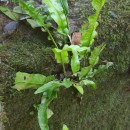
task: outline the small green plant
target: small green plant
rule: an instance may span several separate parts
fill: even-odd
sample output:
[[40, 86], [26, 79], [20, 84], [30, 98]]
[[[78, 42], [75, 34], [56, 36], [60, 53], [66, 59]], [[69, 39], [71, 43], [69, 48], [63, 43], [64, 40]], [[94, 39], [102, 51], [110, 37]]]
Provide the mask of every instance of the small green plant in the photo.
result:
[[[26, 14], [26, 18], [28, 22], [33, 28], [37, 27], [41, 27], [41, 30], [48, 33], [49, 37], [53, 44], [54, 44], [55, 48], [52, 48], [55, 58], [57, 63], [62, 65], [63, 71], [63, 78], [58, 79], [53, 75], [49, 76], [45, 76], [40, 74], [30, 74], [21, 72], [17, 72], [15, 80], [15, 84], [14, 88], [18, 90], [28, 89], [31, 88], [36, 89], [35, 94], [43, 93], [42, 94], [41, 102], [38, 107], [38, 120], [41, 130], [49, 130], [48, 119], [53, 113], [48, 107], [52, 100], [57, 97], [57, 93], [61, 87], [67, 88], [72, 87], [76, 88], [80, 94], [84, 94], [83, 86], [92, 86], [96, 90], [96, 84], [91, 78], [96, 74], [111, 66], [110, 62], [105, 65], [99, 65], [98, 68], [94, 66], [98, 64], [100, 54], [106, 45], [104, 44], [97, 46], [92, 49], [93, 43], [94, 43], [94, 39], [97, 35], [96, 29], [98, 25], [97, 20], [101, 10], [106, 1], [107, 0], [93, 0], [92, 5], [95, 11], [95, 13], [91, 16], [89, 16], [88, 21], [89, 27], [86, 31], [87, 26], [85, 23], [82, 27], [80, 31], [82, 35], [79, 45], [75, 45], [71, 44], [71, 39], [68, 19], [67, 15], [69, 9], [67, 0], [61, 1], [63, 0], [42, 0], [43, 4], [39, 7], [35, 7], [35, 1], [20, 1], [18, 6], [13, 9], [16, 14], [17, 12]], [[61, 42], [63, 45], [58, 44], [49, 29], [53, 27], [58, 34], [63, 38]], [[63, 124], [63, 130], [68, 130], [67, 126]], [[66, 39], [70, 39], [70, 45], [67, 44]], [[66, 64], [70, 64], [70, 68], [65, 68]], [[43, 11], [47, 10], [45, 14], [43, 16]], [[55, 22], [56, 23], [56, 27], [52, 24]], [[67, 74], [69, 71], [70, 75]], [[3, 7], [0, 8], [3, 9]]]

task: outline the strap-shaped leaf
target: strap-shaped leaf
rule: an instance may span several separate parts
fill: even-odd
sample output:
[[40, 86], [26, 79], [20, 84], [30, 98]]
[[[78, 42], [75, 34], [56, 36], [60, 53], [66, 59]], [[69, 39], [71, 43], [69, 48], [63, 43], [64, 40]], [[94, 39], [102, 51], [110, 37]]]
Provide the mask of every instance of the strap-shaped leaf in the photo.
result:
[[99, 56], [103, 49], [104, 49], [105, 45], [103, 43], [102, 45], [95, 47], [93, 51], [91, 52], [91, 56], [89, 58], [89, 64], [93, 66], [92, 67], [97, 64], [99, 60]]
[[79, 92], [79, 93], [83, 95], [84, 93], [83, 87], [79, 84], [77, 83], [78, 84], [74, 84], [74, 86]]
[[39, 74], [30, 74], [21, 72], [17, 72], [16, 75], [15, 81], [15, 85], [13, 87], [14, 89], [21, 90], [32, 88], [35, 89], [48, 82], [55, 79], [55, 77], [53, 76], [49, 76], [47, 77], [43, 75]]
[[61, 87], [61, 83], [58, 81], [52, 81], [50, 82], [49, 82], [38, 88], [35, 92], [35, 94], [41, 93], [49, 90], [53, 90], [59, 87], [60, 85]]
[[66, 16], [67, 16], [67, 15], [69, 11], [68, 0], [59, 0], [59, 2], [60, 2]]
[[99, 67], [98, 68], [93, 70], [93, 72], [91, 72], [86, 76], [90, 78], [91, 78], [95, 76], [95, 75], [100, 73], [107, 69], [114, 64], [111, 62], [109, 62], [105, 65], [99, 65]]
[[41, 103], [38, 108], [38, 120], [41, 130], [49, 130], [48, 121], [48, 119], [47, 110], [50, 103], [55, 97], [56, 99], [56, 92], [53, 91], [51, 92], [48, 91], [48, 92], [43, 93], [43, 97], [42, 98]]
[[20, 16], [20, 15], [16, 13], [5, 7], [1, 6], [0, 7], [0, 11], [1, 11], [7, 16], [11, 19], [15, 21], [18, 21]]
[[61, 54], [61, 50], [57, 48], [54, 48], [53, 51], [55, 55], [55, 59], [57, 60], [57, 63], [62, 63]]
[[53, 51], [55, 55], [55, 59], [57, 60], [57, 63], [63, 63], [61, 64], [68, 63], [69, 62], [68, 55], [68, 51], [61, 49], [63, 50], [55, 48], [54, 47]]
[[69, 35], [68, 22], [64, 13], [64, 11], [61, 5], [58, 1], [59, 0], [42, 0], [47, 6], [51, 16], [57, 24], [58, 26], [57, 31], [60, 33], [68, 36]]
[[75, 72], [79, 71], [80, 67], [80, 63], [78, 54], [77, 50], [72, 49], [74, 50], [72, 50], [73, 55], [71, 59], [71, 68], [73, 73], [77, 73]]
[[107, 0], [93, 0], [92, 3], [93, 8], [96, 10], [95, 14], [91, 16], [90, 15], [88, 19], [89, 25], [89, 27], [87, 31], [86, 28], [87, 28], [86, 25], [83, 25], [81, 30], [82, 34], [81, 43], [82, 46], [88, 46], [89, 47], [94, 41], [94, 39], [97, 35], [96, 28], [98, 25], [97, 20], [100, 12], [102, 8], [106, 1]]
[[55, 90], [56, 89], [61, 86], [65, 86], [63, 87], [68, 88], [72, 85], [72, 81], [71, 83], [70, 79], [64, 79], [62, 82], [58, 81], [51, 81], [38, 88], [35, 92], [35, 94], [36, 94], [48, 91], [48, 90], [51, 91]]
[[63, 126], [62, 130], [69, 130], [69, 129], [64, 123]]
[[41, 26], [34, 20], [32, 19], [27, 19], [27, 21], [31, 26], [33, 29]]
[[92, 65], [90, 65], [90, 66], [82, 68], [81, 67], [80, 78], [82, 78], [88, 74], [92, 69]]
[[47, 117], [48, 119], [54, 114], [52, 110], [48, 108], [47, 111]]
[[49, 130], [48, 124], [47, 111], [48, 106], [46, 102], [41, 104], [40, 103], [38, 110], [38, 120], [41, 130]]
[[72, 81], [69, 80], [71, 79], [64, 78], [63, 83], [62, 81], [62, 85], [66, 88], [70, 88], [68, 87], [72, 86]]
[[86, 85], [86, 86], [90, 85], [91, 86], [95, 89], [96, 89], [96, 86], [95, 82], [87, 79], [83, 80], [79, 83], [82, 85]]
[[71, 46], [65, 45], [63, 49], [63, 50], [70, 51], [71, 51], [73, 55], [72, 54], [71, 63], [71, 68], [73, 73], [75, 73], [79, 71], [80, 67], [80, 63], [79, 56], [84, 54], [84, 52], [89, 52], [90, 50], [90, 48], [88, 47], [81, 47], [77, 45], [69, 45]]
[[100, 12], [101, 9], [107, 1], [108, 0], [93, 0], [92, 3], [93, 8], [97, 11]]
[[45, 27], [46, 25], [44, 22], [47, 17], [45, 14], [44, 17], [41, 13], [41, 10], [39, 8], [35, 8], [33, 2], [29, 1], [28, 2], [20, 1], [20, 3], [19, 3], [23, 10], [25, 10], [29, 15], [30, 16], [34, 19], [35, 19], [38, 25], [41, 26]]

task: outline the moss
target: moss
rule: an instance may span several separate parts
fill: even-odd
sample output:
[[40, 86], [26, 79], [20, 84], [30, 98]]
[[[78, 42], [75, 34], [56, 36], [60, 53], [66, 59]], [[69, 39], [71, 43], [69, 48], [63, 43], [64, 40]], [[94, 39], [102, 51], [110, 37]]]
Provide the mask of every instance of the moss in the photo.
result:
[[[112, 77], [107, 79], [104, 81], [98, 82], [98, 88], [95, 92], [94, 90], [90, 88], [86, 88], [85, 91], [86, 95], [84, 95], [80, 100], [76, 93], [71, 94], [72, 90], [65, 90], [60, 92], [59, 97], [56, 101], [55, 100], [51, 106], [51, 109], [55, 112], [54, 116], [50, 119], [50, 130], [54, 130], [56, 129], [60, 130], [63, 123], [67, 124], [71, 130], [84, 130], [87, 128], [88, 130], [95, 129], [123, 129], [128, 129], [129, 123], [128, 113], [130, 108], [129, 99], [130, 97], [126, 90], [129, 85], [130, 81], [129, 79], [130, 79], [128, 75], [124, 76], [113, 75]], [[106, 82], [108, 83], [110, 84], [106, 84]], [[99, 85], [100, 82], [100, 87]]]
[[127, 35], [129, 32], [129, 21], [128, 17], [130, 17], [126, 14], [125, 16], [124, 12], [128, 11], [127, 8], [128, 0], [123, 1], [125, 2], [115, 0], [108, 3], [105, 8], [102, 12], [102, 14], [99, 20], [100, 21], [99, 28], [98, 33], [99, 31], [98, 43], [99, 43], [103, 42], [107, 44], [105, 51], [104, 49], [104, 54], [103, 54], [105, 58], [103, 59], [106, 59], [106, 56], [109, 61], [113, 61], [114, 65], [113, 67], [113, 71], [116, 71], [116, 73], [126, 73], [129, 69], [130, 59], [129, 54], [130, 56], [130, 46], [128, 45], [129, 39], [128, 35]]
[[[1, 44], [0, 51], [1, 64], [0, 65], [0, 77], [1, 82], [0, 91], [4, 91], [3, 92], [4, 99], [3, 100], [6, 104], [5, 110], [8, 117], [7, 123], [5, 125], [5, 129], [7, 129], [14, 130], [14, 126], [17, 130], [22, 129], [23, 130], [28, 129], [26, 130], [31, 129], [32, 125], [33, 124], [37, 124], [36, 117], [36, 111], [33, 106], [34, 103], [38, 104], [40, 99], [39, 96], [34, 96], [34, 92], [30, 91], [23, 92], [17, 92], [16, 90], [12, 90], [11, 86], [13, 86], [14, 80], [15, 75], [17, 71], [32, 73], [39, 73], [43, 74], [48, 75], [54, 70], [55, 64], [53, 61], [51, 47], [52, 46], [50, 42], [48, 42], [46, 33], [42, 33], [39, 29], [33, 30], [29, 27], [28, 27], [24, 24], [20, 23], [18, 28], [17, 32], [16, 32], [10, 36], [6, 37], [6, 39], [3, 39], [3, 44]], [[16, 122], [20, 122], [18, 126], [18, 127], [15, 126]], [[29, 113], [34, 111], [34, 115], [29, 115]], [[4, 114], [2, 120], [4, 123], [5, 116], [4, 118]], [[36, 129], [40, 128], [38, 127], [40, 126], [36, 125]]]
[[[109, 1], [109, 2], [103, 10], [99, 20], [100, 21], [99, 28], [99, 37], [97, 40], [96, 44], [101, 44], [99, 43], [105, 42], [107, 46], [102, 55], [101, 62], [105, 60], [112, 61], [114, 62], [114, 66], [109, 69], [107, 73], [103, 73], [95, 78], [98, 88], [95, 92], [92, 88], [85, 88], [85, 93], [81, 98], [75, 89], [71, 88], [67, 90], [61, 90], [58, 95], [58, 97], [50, 106], [54, 113], [54, 115], [49, 120], [50, 130], [61, 130], [62, 124], [66, 123], [71, 130], [82, 130], [103, 129], [126, 130], [130, 128], [129, 124], [130, 102], [129, 103], [130, 97], [129, 91], [130, 81], [130, 75], [127, 73], [129, 68], [130, 60], [130, 46], [128, 45], [128, 41], [129, 37], [128, 32], [129, 15], [124, 13], [127, 11], [128, 0], [124, 1], [120, 0]], [[1, 76], [0, 80], [3, 88], [4, 88], [4, 102], [6, 103], [5, 108], [8, 117], [8, 121], [5, 126], [6, 126], [6, 130], [39, 130], [39, 128], [36, 117], [36, 111], [33, 106], [34, 103], [38, 104], [40, 100], [40, 96], [35, 96], [31, 90], [29, 91], [18, 92], [10, 88], [13, 84], [16, 71], [22, 71], [32, 73], [50, 74], [55, 68], [52, 58], [52, 54], [50, 50], [51, 42], [47, 42], [47, 35], [42, 33], [38, 30], [31, 31], [31, 29], [24, 24], [20, 24], [18, 28], [17, 33], [9, 37], [4, 41], [2, 46], [3, 50], [0, 52], [0, 56], [2, 59], [2, 64], [0, 64], [0, 68]], [[82, 4], [85, 1], [76, 1], [71, 1], [71, 5], [72, 9], [69, 13], [75, 13], [69, 16], [73, 19], [77, 19], [75, 18], [80, 17], [82, 18], [77, 20], [79, 26], [82, 22], [81, 19], [87, 17], [82, 15], [86, 12], [86, 6]], [[73, 10], [76, 4], [78, 5], [77, 9]], [[88, 5], [89, 1], [87, 3], [87, 7], [91, 7]], [[88, 16], [91, 12], [91, 11], [87, 13]], [[30, 113], [34, 113], [34, 115], [30, 115]], [[82, 11], [82, 13], [78, 12]]]

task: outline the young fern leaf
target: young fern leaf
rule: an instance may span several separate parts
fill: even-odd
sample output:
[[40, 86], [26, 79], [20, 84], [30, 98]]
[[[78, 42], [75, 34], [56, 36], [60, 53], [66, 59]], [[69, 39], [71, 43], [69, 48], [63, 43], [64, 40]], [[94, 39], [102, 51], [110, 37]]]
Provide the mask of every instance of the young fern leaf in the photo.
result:
[[92, 51], [90, 56], [89, 59], [89, 66], [85, 67], [82, 68], [79, 76], [80, 76], [80, 79], [87, 75], [87, 73], [88, 75], [91, 70], [92, 72], [92, 68], [98, 63], [100, 54], [105, 47], [105, 46], [103, 43], [102, 45], [95, 47], [93, 51]]
[[51, 81], [55, 79], [55, 77], [53, 76], [49, 76], [47, 77], [43, 75], [39, 74], [30, 74], [21, 72], [17, 72], [16, 74], [15, 81], [15, 86], [14, 84], [13, 88], [18, 90], [21, 91], [19, 90], [30, 89], [36, 89], [46, 83]]
[[98, 19], [99, 14], [102, 8], [106, 1], [107, 0], [93, 0], [92, 3], [92, 5], [95, 10], [96, 11], [94, 15], [90, 16], [89, 16], [88, 20], [89, 24], [89, 27], [87, 31], [85, 31], [86, 29], [86, 25], [83, 25], [82, 28], [81, 33], [82, 31], [81, 46], [88, 46], [89, 47], [92, 43], [93, 45], [94, 39], [97, 35], [96, 28], [98, 25], [97, 19]]
[[71, 65], [72, 72], [75, 73], [79, 71], [80, 67], [80, 58], [78, 58], [84, 54], [84, 53], [88, 53], [90, 50], [90, 48], [88, 47], [81, 47], [77, 45], [69, 45], [71, 46], [65, 45], [63, 49], [63, 50], [70, 51], [72, 52]]
[[63, 126], [62, 130], [69, 130], [69, 129], [64, 123]]
[[20, 16], [18, 16], [20, 15], [16, 13], [5, 7], [1, 6], [0, 7], [0, 11], [2, 12], [11, 19], [15, 21], [18, 21]]
[[59, 0], [59, 2], [60, 2], [64, 12], [66, 16], [68, 15], [69, 11], [68, 0]]
[[88, 74], [88, 75], [86, 76], [91, 78], [95, 76], [95, 75], [100, 73], [104, 71], [105, 70], [106, 70], [111, 66], [114, 64], [111, 62], [109, 62], [105, 65], [98, 65], [100, 66], [96, 69], [95, 69]]
[[46, 91], [51, 90], [51, 91], [56, 89], [61, 86], [61, 83], [58, 81], [52, 81], [50, 82], [49, 82], [38, 88], [35, 92], [35, 94], [42, 93]]
[[79, 91], [79, 93], [83, 95], [84, 93], [83, 87], [78, 83], [72, 85]]
[[96, 85], [95, 82], [91, 80], [86, 79], [84, 80], [83, 80], [79, 83], [82, 85], [91, 86], [95, 89], [96, 89]]
[[62, 82], [58, 81], [51, 81], [38, 88], [35, 92], [35, 94], [42, 93], [48, 91], [48, 90], [51, 91], [55, 90], [60, 87], [63, 86], [66, 88], [68, 88], [72, 85], [72, 81], [71, 83], [70, 79], [66, 79], [66, 77]]
[[69, 8], [68, 4], [68, 0], [59, 0], [59, 4], [60, 2], [63, 9], [64, 13], [66, 17], [66, 20], [68, 28], [70, 31], [68, 19]]
[[91, 56], [89, 58], [89, 64], [93, 67], [98, 63], [100, 54], [105, 47], [105, 44], [102, 44], [102, 45], [95, 47], [93, 51], [91, 52]]
[[45, 22], [47, 19], [47, 15], [42, 15], [42, 14], [39, 8], [35, 8], [34, 5], [35, 4], [31, 1], [26, 2], [20, 1], [20, 3], [19, 3], [23, 10], [25, 10], [28, 14], [30, 16], [34, 19], [37, 21], [35, 22], [39, 25], [37, 26], [40, 26], [43, 32], [43, 30], [46, 31], [48, 33], [50, 38], [56, 47], [58, 48], [58, 47], [53, 37], [48, 29], [51, 25], [49, 24], [51, 23], [45, 23]]
[[41, 130], [49, 130], [48, 123], [47, 114], [47, 110], [48, 106], [47, 101], [45, 103], [41, 103], [39, 106], [38, 111], [38, 120]]
[[62, 64], [67, 63], [69, 62], [68, 53], [67, 51], [62, 49], [63, 50], [55, 48], [54, 47], [53, 51], [55, 55], [55, 59], [57, 60], [57, 63], [62, 63], [60, 64], [64, 63]]
[[19, 3], [23, 10], [25, 10], [29, 15], [30, 16], [34, 19], [35, 19], [38, 25], [42, 27], [42, 26], [45, 27], [46, 27], [46, 24], [43, 22], [46, 20], [47, 16], [45, 14], [44, 17], [41, 13], [40, 15], [40, 10], [34, 7], [33, 3], [29, 2], [26, 2], [26, 3], [22, 1], [19, 2], [21, 3]]
[[50, 15], [54, 20], [57, 24], [58, 26], [57, 31], [62, 34], [68, 36], [70, 33], [68, 27], [68, 22], [66, 18], [66, 16], [64, 12], [63, 8], [60, 3], [59, 4], [57, 0], [42, 0], [47, 6], [50, 13]]
[[43, 95], [41, 102], [41, 103], [38, 108], [38, 120], [41, 130], [49, 130], [48, 122], [47, 111], [49, 105], [54, 98], [56, 98], [56, 92], [52, 91], [46, 91], [48, 92], [44, 92]]
[[72, 51], [73, 55], [71, 59], [71, 68], [73, 73], [75, 73], [79, 71], [80, 67], [80, 62], [78, 52], [77, 50], [74, 50], [74, 47]]

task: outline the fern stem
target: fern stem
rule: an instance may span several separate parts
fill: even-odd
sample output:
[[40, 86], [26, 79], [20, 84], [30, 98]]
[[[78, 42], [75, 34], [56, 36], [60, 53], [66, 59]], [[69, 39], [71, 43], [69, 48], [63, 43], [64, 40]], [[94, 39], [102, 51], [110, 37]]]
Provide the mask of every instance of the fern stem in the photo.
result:
[[61, 54], [60, 55], [62, 62], [61, 61], [62, 65], [63, 71], [65, 77], [66, 77], [66, 73], [65, 66], [63, 62]]
[[66, 72], [64, 63], [62, 63], [62, 64], [64, 75], [66, 78]]
[[58, 47], [53, 37], [48, 29], [46, 27], [46, 30], [48, 33], [50, 37], [56, 48], [58, 48]]
[[84, 61], [83, 59], [84, 63], [83, 64], [85, 68], [86, 64], [87, 54], [85, 51], [84, 57]]

